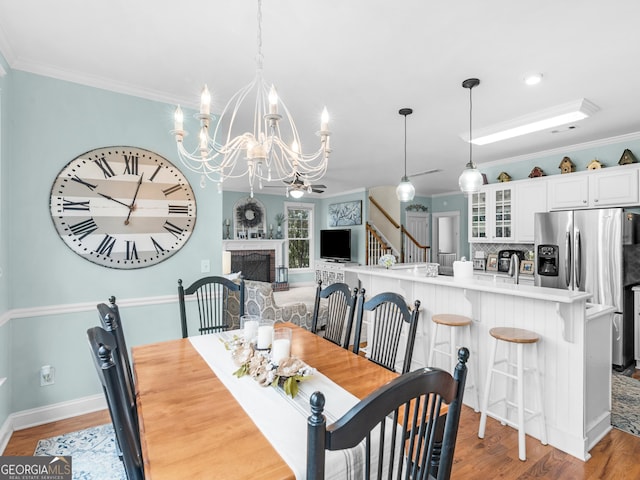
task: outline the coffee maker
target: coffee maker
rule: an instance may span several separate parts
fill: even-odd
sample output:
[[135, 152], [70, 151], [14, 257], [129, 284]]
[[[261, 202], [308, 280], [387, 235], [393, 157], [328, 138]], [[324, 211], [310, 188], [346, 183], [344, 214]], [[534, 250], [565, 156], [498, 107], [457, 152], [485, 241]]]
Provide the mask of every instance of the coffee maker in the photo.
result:
[[514, 255], [517, 255], [520, 261], [524, 260], [524, 252], [521, 250], [514, 250], [508, 249], [506, 250], [500, 250], [498, 253], [498, 271], [503, 272], [508, 272], [511, 261], [511, 257]]

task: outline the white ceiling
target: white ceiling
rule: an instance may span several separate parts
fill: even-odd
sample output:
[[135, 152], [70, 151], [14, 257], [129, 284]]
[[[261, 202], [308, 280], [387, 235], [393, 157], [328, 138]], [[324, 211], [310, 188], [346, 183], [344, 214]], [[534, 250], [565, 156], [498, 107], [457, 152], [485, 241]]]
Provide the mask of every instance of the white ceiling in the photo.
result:
[[[558, 133], [542, 132], [473, 149], [474, 160], [479, 164], [623, 134], [640, 131], [640, 90], [635, 84], [640, 68], [640, 2], [633, 0], [606, 2], [599, 0], [484, 0], [433, 1], [417, 0], [263, 0], [264, 78], [274, 83], [295, 119], [307, 151], [316, 148], [319, 113], [325, 104], [330, 111], [333, 153], [327, 175], [320, 181], [328, 186], [325, 196], [362, 187], [397, 184], [402, 175], [404, 124], [398, 109], [411, 106], [415, 112], [407, 118], [407, 169], [409, 174], [439, 167], [444, 172], [413, 178], [418, 194], [427, 195], [457, 191], [457, 178], [468, 159], [469, 147], [458, 135], [469, 130], [469, 94], [460, 83], [471, 76], [482, 81], [473, 91], [473, 130], [585, 97], [601, 110], [569, 131]], [[206, 82], [212, 91], [214, 112], [219, 112], [233, 93], [252, 79], [256, 65], [256, 0], [109, 0], [9, 0], [0, 2], [0, 50], [13, 69], [23, 70], [153, 99], [196, 107], [201, 86]], [[526, 87], [521, 80], [527, 72], [542, 72], [544, 81], [536, 87]], [[167, 135], [173, 124], [167, 117]]]

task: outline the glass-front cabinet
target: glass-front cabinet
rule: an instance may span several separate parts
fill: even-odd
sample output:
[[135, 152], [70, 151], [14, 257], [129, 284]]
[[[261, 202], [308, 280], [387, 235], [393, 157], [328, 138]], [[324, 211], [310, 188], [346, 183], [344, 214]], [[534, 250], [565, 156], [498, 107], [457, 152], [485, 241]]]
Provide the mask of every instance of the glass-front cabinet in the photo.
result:
[[487, 211], [486, 192], [482, 191], [470, 195], [470, 205], [469, 209], [470, 213], [470, 224], [469, 233], [471, 241], [482, 241], [487, 239], [487, 224], [486, 217]]
[[513, 240], [513, 217], [512, 186], [499, 185], [486, 185], [481, 187], [481, 191], [469, 196], [469, 238], [471, 242], [507, 242]]
[[492, 236], [494, 240], [509, 240], [513, 238], [512, 229], [512, 192], [511, 188], [497, 188], [492, 194], [494, 210], [493, 211], [493, 225]]

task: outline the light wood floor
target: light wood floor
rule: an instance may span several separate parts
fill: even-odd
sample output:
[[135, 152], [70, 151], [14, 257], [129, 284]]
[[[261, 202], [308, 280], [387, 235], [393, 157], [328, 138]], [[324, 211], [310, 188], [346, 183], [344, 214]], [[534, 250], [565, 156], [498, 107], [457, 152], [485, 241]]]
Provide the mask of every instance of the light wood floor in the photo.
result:
[[[477, 434], [479, 415], [469, 408], [465, 407], [462, 414], [457, 443], [453, 471], [453, 479], [535, 479], [570, 480], [593, 479], [619, 480], [640, 478], [640, 438], [614, 429], [591, 451], [592, 457], [588, 462], [583, 462], [550, 446], [543, 446], [535, 439], [527, 437], [527, 462], [518, 460], [517, 432], [512, 428], [503, 426], [493, 419], [488, 419], [485, 440], [478, 439]], [[46, 438], [110, 422], [107, 410], [14, 432], [3, 455], [32, 455], [39, 439]]]

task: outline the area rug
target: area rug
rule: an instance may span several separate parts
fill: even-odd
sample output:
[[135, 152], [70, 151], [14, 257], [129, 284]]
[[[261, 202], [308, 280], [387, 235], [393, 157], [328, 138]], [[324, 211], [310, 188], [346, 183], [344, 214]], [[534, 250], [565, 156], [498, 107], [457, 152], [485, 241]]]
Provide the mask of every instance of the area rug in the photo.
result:
[[612, 376], [612, 411], [611, 422], [614, 427], [640, 437], [640, 381], [623, 374], [614, 373]]
[[67, 456], [72, 456], [73, 480], [127, 480], [122, 463], [117, 455], [115, 435], [111, 424], [107, 424], [46, 439], [39, 440], [34, 455]]

